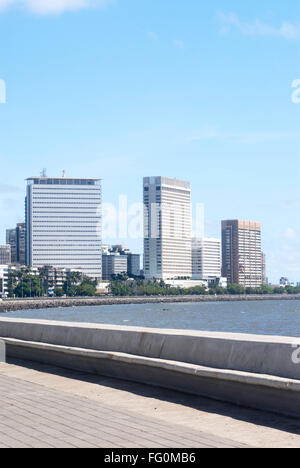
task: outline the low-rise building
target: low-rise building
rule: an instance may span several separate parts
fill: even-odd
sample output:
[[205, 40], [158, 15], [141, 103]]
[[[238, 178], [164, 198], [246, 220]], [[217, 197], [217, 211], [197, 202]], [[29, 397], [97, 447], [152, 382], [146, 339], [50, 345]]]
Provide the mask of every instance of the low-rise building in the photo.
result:
[[227, 288], [228, 284], [227, 278], [221, 277], [222, 278], [217, 277], [216, 278], [212, 278], [208, 279], [208, 284], [209, 288], [218, 287], [225, 289]]
[[110, 281], [114, 275], [118, 275], [127, 274], [127, 255], [121, 255], [118, 253], [110, 253], [108, 254], [102, 254], [102, 280], [106, 281]]
[[284, 277], [283, 276], [280, 280], [280, 286], [286, 287], [284, 286], [290, 286], [291, 283], [290, 282], [288, 278]]
[[208, 290], [208, 282], [205, 280], [196, 280], [188, 279], [184, 280], [179, 279], [175, 279], [173, 280], [165, 280], [164, 283], [169, 286], [176, 288], [183, 288], [185, 289], [199, 287], [203, 287]]
[[0, 298], [5, 297], [7, 296], [8, 292], [7, 286], [8, 276], [8, 265], [0, 265]]
[[102, 279], [106, 281], [110, 281], [113, 275], [125, 274], [131, 277], [135, 276], [137, 277], [141, 275], [140, 264], [140, 255], [133, 253], [123, 245], [114, 245], [111, 247], [105, 245], [102, 248]]
[[67, 278], [67, 275], [70, 270], [69, 270], [62, 268], [57, 268], [50, 266], [46, 266], [42, 268], [39, 268], [39, 274], [43, 275], [44, 281], [44, 285], [47, 290], [51, 292], [52, 291], [56, 288], [62, 288]]
[[108, 282], [102, 282], [98, 284], [96, 290], [96, 294], [106, 295], [109, 294], [110, 290], [110, 283]]
[[43, 287], [47, 294], [53, 294], [55, 288], [62, 288], [67, 278], [67, 274], [71, 271], [67, 269], [57, 268], [50, 266], [46, 266], [42, 268], [33, 267], [16, 265], [7, 265], [7, 274], [9, 275], [10, 273], [14, 274], [14, 286], [17, 286], [19, 282], [22, 275], [17, 273], [25, 273], [31, 276], [38, 277], [41, 289]]

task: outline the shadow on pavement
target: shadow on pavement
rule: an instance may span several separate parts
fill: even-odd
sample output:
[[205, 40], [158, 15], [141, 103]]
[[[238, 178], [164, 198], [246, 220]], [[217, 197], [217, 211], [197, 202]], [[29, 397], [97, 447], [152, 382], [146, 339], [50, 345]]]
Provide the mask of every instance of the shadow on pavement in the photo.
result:
[[109, 377], [89, 374], [83, 372], [60, 368], [50, 365], [10, 358], [6, 363], [44, 373], [103, 386], [131, 393], [146, 398], [154, 399], [188, 407], [196, 410], [228, 417], [260, 426], [267, 427], [297, 435], [300, 434], [300, 419], [295, 419], [271, 413], [243, 407], [224, 402], [214, 400], [207, 398], [166, 389], [129, 381], [121, 380]]

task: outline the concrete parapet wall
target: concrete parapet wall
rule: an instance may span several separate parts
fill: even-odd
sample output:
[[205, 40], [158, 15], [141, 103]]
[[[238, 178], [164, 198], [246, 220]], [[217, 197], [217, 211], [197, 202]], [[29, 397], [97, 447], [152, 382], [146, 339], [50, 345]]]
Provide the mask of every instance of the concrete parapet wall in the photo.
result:
[[147, 357], [164, 359], [223, 369], [229, 369], [255, 373], [267, 374], [294, 379], [300, 379], [300, 365], [292, 362], [293, 345], [298, 342], [300, 347], [300, 339], [285, 337], [192, 331], [157, 329], [78, 323], [23, 319], [0, 318], [0, 336], [4, 337], [73, 347], [107, 351], [120, 352]]
[[0, 323], [0, 335], [6, 342], [9, 355], [96, 373], [143, 382], [242, 404], [275, 411], [300, 417], [300, 365], [293, 362], [292, 356], [295, 351], [294, 345], [298, 340], [293, 338], [206, 332], [173, 330], [151, 329], [117, 326], [1, 318]]

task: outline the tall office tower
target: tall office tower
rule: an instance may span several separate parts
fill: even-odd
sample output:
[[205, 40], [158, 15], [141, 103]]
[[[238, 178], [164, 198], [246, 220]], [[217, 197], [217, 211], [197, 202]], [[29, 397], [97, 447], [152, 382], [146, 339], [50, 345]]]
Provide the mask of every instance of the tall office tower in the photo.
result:
[[102, 192], [100, 179], [76, 179], [63, 177], [59, 178], [47, 178], [44, 173], [44, 177], [32, 177], [27, 180], [26, 217], [27, 265], [35, 267], [51, 266], [57, 268], [64, 268], [81, 272], [93, 278], [101, 278], [102, 274], [101, 231], [102, 218], [101, 207]]
[[130, 253], [127, 254], [127, 266], [128, 274], [131, 276], [137, 276], [137, 277], [141, 275], [141, 262], [140, 258], [141, 258], [140, 254], [135, 254], [130, 252]]
[[228, 283], [232, 283], [239, 284], [246, 287], [258, 287], [262, 285], [262, 262], [261, 239], [261, 227], [260, 223], [250, 221], [232, 220], [222, 221], [222, 276], [227, 277]]
[[191, 234], [191, 192], [190, 183], [178, 180], [161, 177], [146, 177], [143, 182], [144, 202], [144, 274], [146, 278], [167, 279], [172, 279], [180, 277], [192, 277]]
[[265, 285], [267, 285], [266, 267], [266, 257], [265, 253], [262, 252], [262, 283]]
[[221, 278], [221, 240], [214, 238], [192, 238], [192, 258], [193, 274], [193, 278], [198, 279]]
[[7, 265], [11, 264], [11, 246], [8, 244], [3, 244], [5, 245], [0, 245], [0, 265]]
[[15, 228], [13, 229], [7, 229], [6, 232], [6, 244], [11, 246], [11, 263], [16, 264], [17, 262], [17, 232]]
[[25, 265], [26, 261], [26, 227], [25, 223], [18, 223], [15, 229], [10, 229], [6, 231], [6, 243], [11, 245], [11, 263]]
[[16, 228], [17, 236], [17, 263], [23, 265], [27, 264], [26, 263], [26, 224], [24, 223], [19, 223]]

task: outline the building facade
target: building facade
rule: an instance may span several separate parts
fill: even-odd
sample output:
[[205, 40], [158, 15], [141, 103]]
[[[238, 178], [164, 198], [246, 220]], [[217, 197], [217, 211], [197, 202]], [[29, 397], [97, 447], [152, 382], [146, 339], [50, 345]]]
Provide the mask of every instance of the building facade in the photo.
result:
[[135, 254], [130, 252], [130, 253], [127, 254], [127, 267], [128, 275], [132, 277], [132, 276], [139, 277], [141, 274], [141, 258], [140, 254]]
[[49, 290], [53, 290], [56, 288], [62, 288], [64, 284], [67, 279], [67, 275], [69, 271], [63, 268], [57, 268], [50, 266], [46, 266], [39, 270], [40, 274], [42, 274], [44, 281], [44, 285], [45, 289], [49, 292]]
[[6, 231], [6, 243], [11, 245], [11, 263], [15, 264], [26, 265], [26, 223], [18, 223], [15, 229], [10, 229]]
[[110, 281], [113, 275], [120, 275], [127, 274], [127, 255], [122, 255], [118, 253], [109, 253], [102, 255], [102, 279], [105, 281]]
[[51, 266], [57, 268], [63, 268], [74, 271], [78, 271], [90, 277], [100, 279], [102, 275], [102, 255], [101, 251], [102, 213], [101, 206], [102, 202], [101, 179], [83, 179], [36, 177], [32, 177], [27, 180], [26, 213], [26, 262], [28, 266], [37, 267]]
[[154, 278], [166, 280], [185, 277], [190, 278], [192, 274], [191, 221], [191, 192], [190, 183], [180, 180], [161, 177], [145, 177], [143, 184], [144, 214], [144, 272], [145, 278], [150, 279]]
[[198, 279], [206, 279], [221, 278], [221, 240], [214, 238], [192, 238], [192, 256], [193, 278]]
[[262, 281], [263, 285], [267, 285], [268, 281], [267, 281], [266, 264], [266, 257], [265, 253], [262, 252]]
[[0, 265], [7, 265], [11, 264], [11, 246], [8, 244], [3, 244], [5, 245], [0, 245]]
[[226, 277], [229, 284], [238, 284], [247, 287], [260, 287], [263, 281], [262, 276], [262, 261], [261, 238], [261, 227], [260, 223], [251, 221], [233, 220], [222, 221], [222, 276]]
[[15, 228], [13, 229], [7, 229], [6, 232], [6, 244], [11, 246], [11, 263], [16, 264], [17, 262], [17, 233]]
[[291, 284], [288, 278], [284, 277], [281, 277], [280, 280], [280, 286], [287, 287], [285, 286], [290, 286]]
[[135, 254], [130, 251], [125, 245], [112, 245], [111, 247], [107, 245], [102, 245], [102, 254], [103, 274], [102, 279], [106, 281], [110, 280], [112, 275], [126, 274], [130, 277], [135, 276], [137, 277], [141, 275], [140, 262], [140, 254]]
[[0, 265], [0, 297], [6, 297], [8, 293], [7, 285], [8, 279], [8, 274], [9, 270], [8, 269], [8, 265]]

